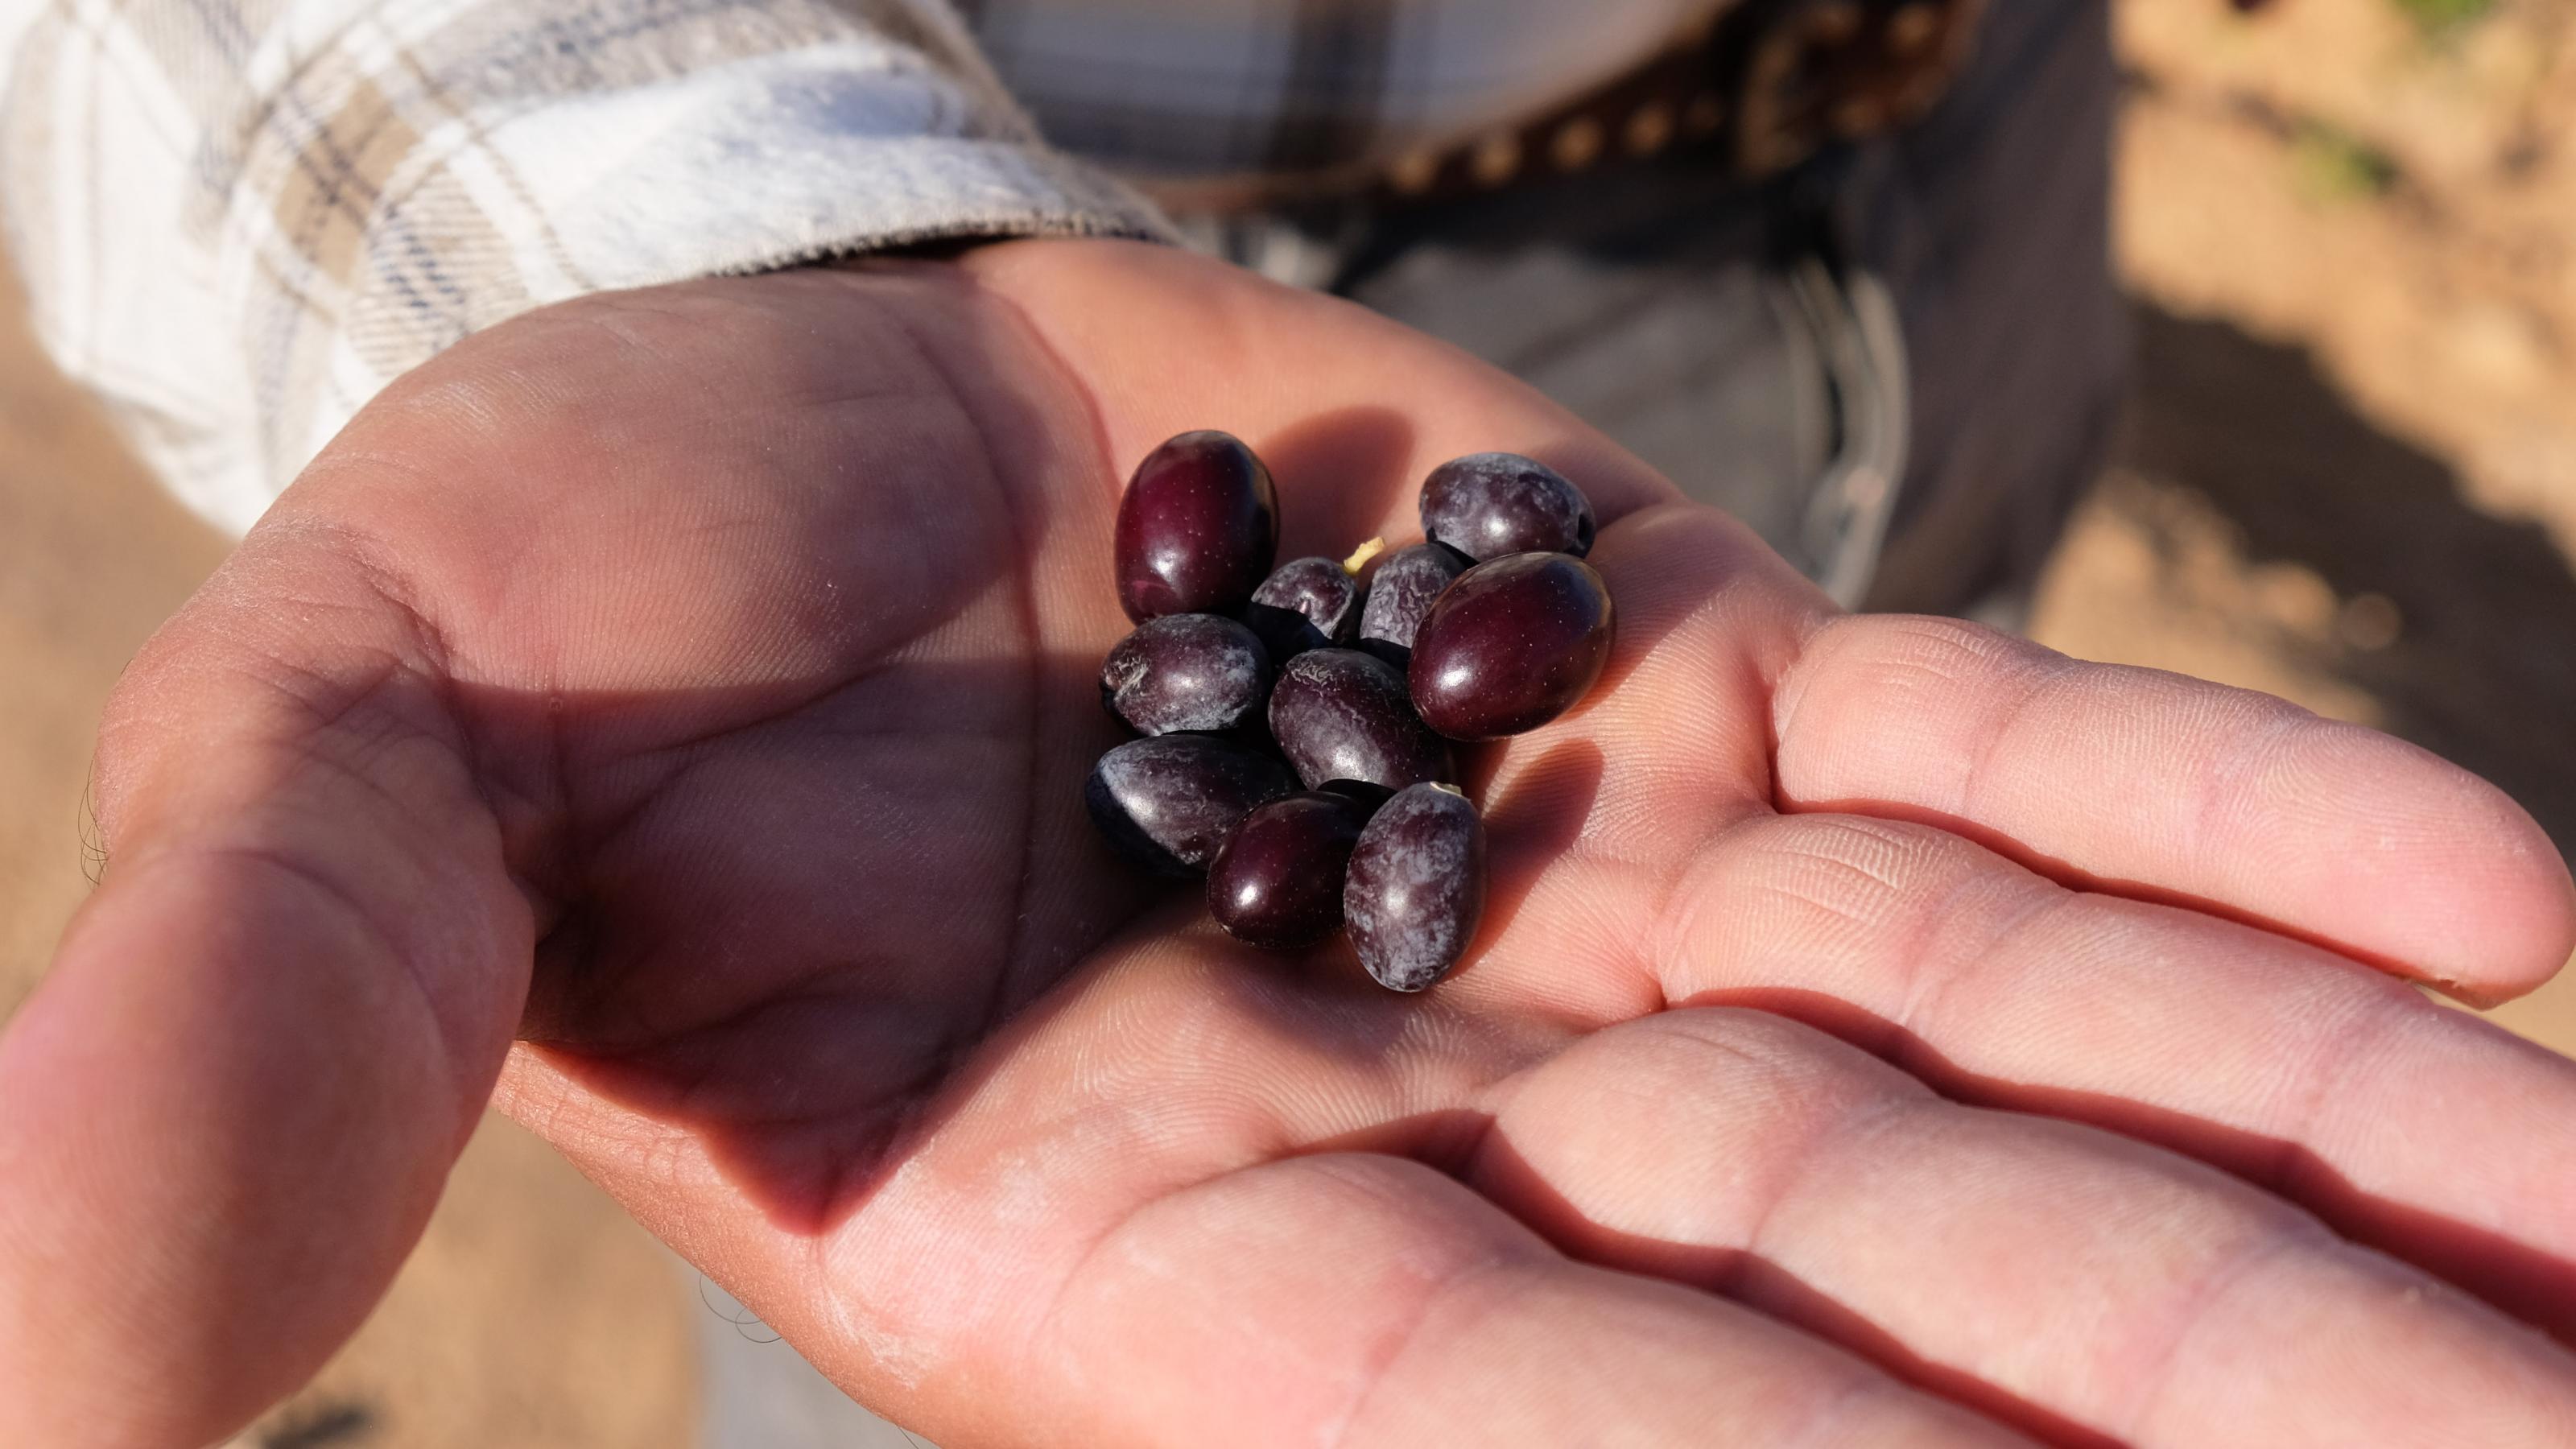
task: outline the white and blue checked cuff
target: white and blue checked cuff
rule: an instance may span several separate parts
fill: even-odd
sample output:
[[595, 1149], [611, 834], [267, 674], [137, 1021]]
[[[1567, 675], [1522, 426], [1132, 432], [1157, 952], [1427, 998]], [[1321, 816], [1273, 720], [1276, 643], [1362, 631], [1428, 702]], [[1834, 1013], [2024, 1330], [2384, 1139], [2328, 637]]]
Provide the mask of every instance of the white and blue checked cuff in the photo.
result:
[[528, 309], [579, 295], [959, 236], [1168, 235], [1160, 215], [1113, 180], [1044, 146], [939, 0], [758, 0], [63, 0], [0, 30], [18, 38], [0, 107], [0, 202], [39, 334], [66, 370], [106, 398], [139, 448], [190, 506], [225, 529], [245, 530], [310, 457], [382, 386], [464, 336]]

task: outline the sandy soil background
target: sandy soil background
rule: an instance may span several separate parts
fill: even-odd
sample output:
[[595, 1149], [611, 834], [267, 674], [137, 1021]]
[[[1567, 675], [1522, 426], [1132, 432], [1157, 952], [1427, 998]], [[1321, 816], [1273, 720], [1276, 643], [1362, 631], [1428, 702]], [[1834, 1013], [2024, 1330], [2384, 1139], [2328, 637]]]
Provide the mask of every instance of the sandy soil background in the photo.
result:
[[[2248, 21], [2217, 0], [2130, 0], [2120, 26], [2130, 91], [2122, 134], [2119, 239], [2138, 330], [2138, 388], [2118, 452], [2059, 549], [2032, 632], [2070, 653], [2173, 668], [2263, 688], [2415, 739], [2498, 780], [2576, 851], [2576, 4], [2561, 0], [2289, 0]], [[661, 1251], [549, 1150], [497, 1120], [477, 1135], [424, 1242], [379, 1313], [311, 1388], [244, 1437], [261, 1449], [367, 1445], [675, 1446], [696, 1442], [695, 1335], [711, 1311]], [[94, 717], [123, 660], [220, 558], [222, 544], [161, 497], [87, 404], [41, 361], [12, 311], [0, 314], [0, 865], [0, 1017], [22, 999], [88, 881], [83, 789]], [[2561, 1050], [2576, 1051], [2576, 978], [2496, 1015]]]

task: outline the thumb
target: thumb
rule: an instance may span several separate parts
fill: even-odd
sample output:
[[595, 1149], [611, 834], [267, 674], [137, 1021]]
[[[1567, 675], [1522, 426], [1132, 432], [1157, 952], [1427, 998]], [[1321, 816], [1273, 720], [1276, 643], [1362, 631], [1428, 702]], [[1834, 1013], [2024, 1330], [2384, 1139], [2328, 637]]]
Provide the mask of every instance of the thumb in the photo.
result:
[[67, 932], [48, 977], [0, 1040], [0, 1405], [0, 1445], [185, 1446], [221, 1438], [306, 1379], [372, 1306], [423, 1226], [496, 1074], [524, 997], [533, 925], [503, 866], [499, 827], [474, 790], [461, 734], [445, 706], [435, 640], [343, 536], [265, 526], [142, 654], [119, 689], [100, 748], [100, 814], [113, 853], [107, 879]]

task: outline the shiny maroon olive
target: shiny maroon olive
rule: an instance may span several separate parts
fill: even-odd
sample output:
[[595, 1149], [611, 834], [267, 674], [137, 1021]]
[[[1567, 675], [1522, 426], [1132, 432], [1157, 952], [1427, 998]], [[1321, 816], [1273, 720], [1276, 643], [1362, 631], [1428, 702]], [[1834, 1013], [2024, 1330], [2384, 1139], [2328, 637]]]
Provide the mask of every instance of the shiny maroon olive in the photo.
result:
[[1558, 717], [1583, 697], [1597, 679], [1609, 655], [1615, 632], [1613, 603], [1598, 573], [1583, 561], [1561, 553], [1523, 553], [1481, 564], [1461, 575], [1435, 602], [1416, 636], [1409, 667], [1410, 694], [1422, 720], [1443, 735], [1460, 740], [1495, 739], [1535, 729]]
[[1569, 479], [1533, 459], [1510, 453], [1480, 453], [1457, 458], [1435, 468], [1424, 482], [1418, 500], [1425, 535], [1481, 562], [1531, 550], [1585, 555], [1593, 543], [1596, 527], [1590, 502]]
[[1364, 967], [1381, 985], [1402, 992], [1421, 991], [1448, 974], [1472, 944], [1486, 900], [1487, 838], [1475, 808], [1460, 791], [1442, 784], [1423, 784], [1401, 791], [1368, 822], [1350, 856], [1344, 884], [1343, 912], [1349, 938]]
[[1094, 824], [1113, 846], [1133, 861], [1160, 874], [1189, 878], [1200, 874], [1244, 817], [1260, 806], [1294, 793], [1294, 781], [1275, 759], [1227, 739], [1197, 734], [1169, 734], [1123, 743], [1102, 756], [1086, 781], [1085, 802]]
[[1334, 780], [1358, 780], [1397, 790], [1421, 781], [1455, 779], [1454, 762], [1449, 744], [1423, 724], [1408, 701], [1404, 678], [1382, 660], [1354, 650], [1320, 649], [1295, 656], [1280, 671], [1272, 691], [1268, 717], [1272, 735], [1306, 787], [1312, 789]]
[[1247, 603], [1273, 567], [1278, 537], [1278, 508], [1272, 479], [1261, 461], [1240, 440], [1219, 431], [1181, 434], [1158, 447], [1140, 463], [1120, 503], [1115, 525], [1114, 564], [1120, 603], [1135, 621], [1180, 613], [1235, 613]]
[[1360, 647], [1403, 671], [1407, 666], [1409, 652], [1421, 622], [1435, 599], [1473, 561], [1445, 545], [1427, 542], [1396, 551], [1381, 563], [1371, 580], [1358, 631]]
[[1298, 949], [1322, 941], [1342, 926], [1344, 878], [1348, 860], [1376, 804], [1342, 791], [1317, 791], [1292, 796], [1252, 811], [1235, 830], [1209, 867], [1207, 897], [1212, 917], [1230, 934], [1253, 945], [1274, 949]]
[[1309, 649], [1349, 645], [1354, 637], [1362, 610], [1360, 588], [1340, 562], [1322, 557], [1305, 557], [1282, 564], [1254, 591], [1243, 620], [1261, 638], [1276, 663]]

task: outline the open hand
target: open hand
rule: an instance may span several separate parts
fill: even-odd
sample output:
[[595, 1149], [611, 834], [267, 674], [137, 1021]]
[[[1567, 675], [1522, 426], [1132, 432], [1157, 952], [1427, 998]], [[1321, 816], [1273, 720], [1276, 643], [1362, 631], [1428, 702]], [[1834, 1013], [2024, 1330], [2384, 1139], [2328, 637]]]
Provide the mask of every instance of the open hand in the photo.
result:
[[[1162, 249], [1047, 241], [597, 298], [536, 313], [459, 345], [369, 408], [136, 662], [110, 711], [98, 771], [110, 869], [0, 1056], [0, 1444], [164, 1446], [218, 1437], [303, 1380], [368, 1309], [419, 1230], [477, 1114], [494, 1095], [858, 1397], [947, 1444], [2399, 1444], [2576, 1443], [2576, 1360], [2526, 1324], [2576, 1332], [2576, 1066], [2424, 1000], [2402, 976], [2481, 1000], [2529, 989], [2566, 958], [2576, 911], [2559, 857], [2500, 794], [2417, 750], [2264, 698], [2162, 674], [2084, 664], [1957, 622], [1840, 616], [1756, 542], [1508, 379], [1384, 320]], [[1575, 714], [1483, 755], [1473, 781], [1493, 835], [1493, 905], [1467, 964], [1425, 998], [1383, 993], [1338, 949], [1278, 958], [1224, 939], [1196, 901], [1120, 868], [1083, 819], [1080, 780], [1114, 735], [1092, 681], [1124, 624], [1109, 582], [1109, 524], [1126, 468], [1164, 436], [1202, 426], [1245, 436], [1277, 473], [1289, 556], [1412, 537], [1412, 486], [1436, 460], [1486, 448], [1535, 453], [1590, 492], [1623, 625], [1609, 673]]]

